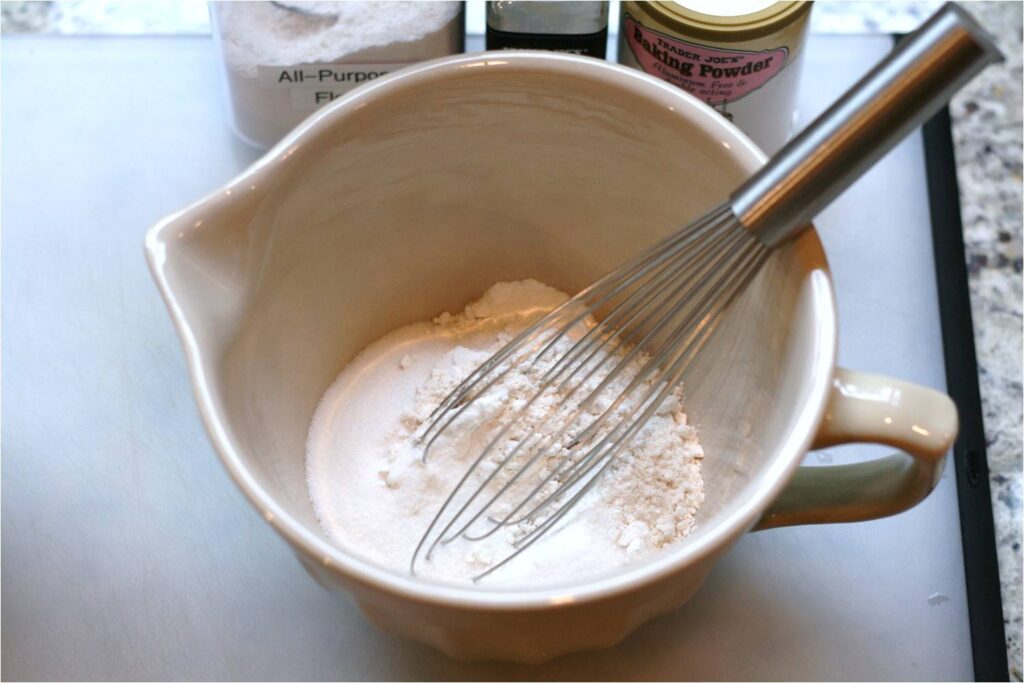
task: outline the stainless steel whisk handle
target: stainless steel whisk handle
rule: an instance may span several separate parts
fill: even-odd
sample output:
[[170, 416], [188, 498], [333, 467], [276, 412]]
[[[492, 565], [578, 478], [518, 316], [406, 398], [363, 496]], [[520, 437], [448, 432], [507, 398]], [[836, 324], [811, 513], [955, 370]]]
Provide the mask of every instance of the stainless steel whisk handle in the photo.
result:
[[771, 248], [798, 234], [808, 222], [899, 141], [941, 108], [961, 86], [990, 64], [1003, 58], [989, 36], [964, 10], [950, 1], [905, 39], [894, 50], [730, 196], [730, 203], [738, 220]]

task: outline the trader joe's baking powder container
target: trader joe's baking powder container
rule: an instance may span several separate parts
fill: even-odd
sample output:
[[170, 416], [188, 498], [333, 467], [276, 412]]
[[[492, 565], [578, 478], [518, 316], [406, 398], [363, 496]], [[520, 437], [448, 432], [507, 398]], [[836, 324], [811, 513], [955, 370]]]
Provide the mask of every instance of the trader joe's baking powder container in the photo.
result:
[[736, 0], [729, 3], [709, 0], [688, 0], [684, 2], [624, 2], [622, 6], [619, 53], [619, 61], [681, 87], [714, 108], [735, 124], [769, 155], [779, 149], [795, 130], [797, 122], [796, 97], [811, 6], [811, 2], [774, 2], [763, 0]]

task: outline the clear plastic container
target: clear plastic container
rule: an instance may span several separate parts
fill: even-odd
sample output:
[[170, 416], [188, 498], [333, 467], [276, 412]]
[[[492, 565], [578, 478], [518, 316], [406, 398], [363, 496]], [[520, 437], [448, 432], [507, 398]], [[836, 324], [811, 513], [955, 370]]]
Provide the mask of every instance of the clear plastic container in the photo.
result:
[[264, 149], [274, 144], [312, 112], [362, 84], [410, 64], [463, 51], [465, 34], [464, 3], [436, 1], [408, 2], [210, 2], [210, 11], [216, 39], [223, 61], [232, 128], [244, 141]]

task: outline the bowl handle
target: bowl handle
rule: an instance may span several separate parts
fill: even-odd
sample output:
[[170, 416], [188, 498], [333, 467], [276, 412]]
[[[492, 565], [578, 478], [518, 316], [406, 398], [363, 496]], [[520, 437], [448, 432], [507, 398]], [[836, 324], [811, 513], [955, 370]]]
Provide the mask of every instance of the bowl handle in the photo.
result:
[[862, 464], [810, 467], [802, 465], [786, 488], [765, 513], [754, 529], [765, 529], [793, 525], [863, 521], [896, 514], [912, 507], [924, 499], [939, 482], [945, 457], [958, 432], [958, 417], [955, 405], [947, 395], [921, 386], [883, 376], [837, 368], [825, 414], [812, 448], [857, 442], [881, 443], [906, 451]]

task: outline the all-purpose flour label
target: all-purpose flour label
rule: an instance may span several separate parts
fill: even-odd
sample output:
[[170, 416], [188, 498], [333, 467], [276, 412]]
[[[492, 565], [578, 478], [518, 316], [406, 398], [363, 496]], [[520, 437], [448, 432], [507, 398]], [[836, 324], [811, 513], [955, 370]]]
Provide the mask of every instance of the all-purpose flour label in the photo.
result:
[[624, 30], [629, 47], [642, 70], [680, 87], [713, 106], [736, 101], [760, 88], [783, 70], [789, 51], [784, 47], [759, 52], [723, 50], [682, 40], [647, 28], [627, 15], [624, 22]]
[[284, 67], [258, 66], [256, 75], [257, 83], [262, 87], [277, 89], [285, 89], [289, 90], [292, 109], [309, 112], [342, 96], [356, 87], [404, 67], [404, 63], [380, 64], [320, 64]]

